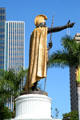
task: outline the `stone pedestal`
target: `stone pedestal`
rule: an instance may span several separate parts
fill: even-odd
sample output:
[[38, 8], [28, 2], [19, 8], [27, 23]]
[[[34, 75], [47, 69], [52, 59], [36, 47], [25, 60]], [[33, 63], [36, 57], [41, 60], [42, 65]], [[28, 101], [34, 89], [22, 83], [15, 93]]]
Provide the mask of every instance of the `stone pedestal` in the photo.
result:
[[27, 95], [22, 95], [17, 98], [16, 101], [16, 115], [15, 120], [52, 120], [51, 115], [51, 98], [47, 97], [49, 96], [38, 94], [25, 94]]

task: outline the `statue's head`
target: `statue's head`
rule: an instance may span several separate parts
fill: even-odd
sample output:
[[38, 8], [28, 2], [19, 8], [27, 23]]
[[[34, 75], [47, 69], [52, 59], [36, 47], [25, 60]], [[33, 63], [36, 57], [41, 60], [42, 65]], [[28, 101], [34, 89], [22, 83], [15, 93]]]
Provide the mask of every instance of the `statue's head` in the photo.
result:
[[47, 16], [43, 15], [39, 15], [37, 16], [36, 16], [34, 21], [35, 25], [35, 26], [39, 26], [41, 24], [45, 25], [46, 22], [44, 21], [47, 20]]

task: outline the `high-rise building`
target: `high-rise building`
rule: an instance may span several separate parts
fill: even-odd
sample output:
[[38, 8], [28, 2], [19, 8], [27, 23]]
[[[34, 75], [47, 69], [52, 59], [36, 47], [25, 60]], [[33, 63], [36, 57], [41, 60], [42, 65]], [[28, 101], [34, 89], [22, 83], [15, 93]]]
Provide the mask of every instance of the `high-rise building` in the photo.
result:
[[[19, 71], [22, 66], [24, 69], [24, 48], [25, 32], [25, 25], [23, 21], [6, 21], [5, 28], [5, 52], [4, 57], [5, 55], [4, 62], [4, 69], [7, 70], [13, 69], [14, 70], [17, 72]], [[12, 97], [11, 95], [11, 99], [10, 97], [6, 105], [6, 106], [13, 111], [14, 107], [14, 103]], [[23, 87], [23, 84], [20, 85]]]
[[5, 39], [5, 61], [4, 68], [5, 70], [14, 69], [15, 71], [19, 71], [21, 67], [24, 67], [24, 40], [25, 30], [25, 26], [23, 21], [6, 21], [6, 25], [5, 29], [6, 33], [5, 32], [6, 36], [5, 34], [6, 41]]
[[4, 69], [4, 51], [5, 37], [5, 25], [6, 17], [6, 13], [5, 8], [0, 8], [0, 69]]

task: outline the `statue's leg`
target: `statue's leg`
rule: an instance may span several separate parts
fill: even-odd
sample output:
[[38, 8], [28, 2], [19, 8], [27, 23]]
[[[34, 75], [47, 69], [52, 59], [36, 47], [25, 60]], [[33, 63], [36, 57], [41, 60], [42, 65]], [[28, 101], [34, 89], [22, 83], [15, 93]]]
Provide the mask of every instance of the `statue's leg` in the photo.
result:
[[37, 83], [36, 81], [32, 87], [32, 91], [38, 90], [37, 89], [38, 80]]

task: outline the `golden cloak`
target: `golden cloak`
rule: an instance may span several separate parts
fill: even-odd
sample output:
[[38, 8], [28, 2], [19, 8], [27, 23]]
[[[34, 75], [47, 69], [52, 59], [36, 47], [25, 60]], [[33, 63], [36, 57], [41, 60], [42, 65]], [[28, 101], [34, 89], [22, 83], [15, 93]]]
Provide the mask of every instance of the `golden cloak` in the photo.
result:
[[33, 86], [35, 82], [39, 81], [41, 79], [46, 77], [46, 70], [47, 66], [46, 68], [48, 58], [47, 51], [47, 27], [37, 27], [39, 28], [35, 28], [31, 35], [30, 41], [30, 45], [29, 58], [29, 68], [28, 75], [28, 79], [27, 83], [28, 82], [25, 87], [31, 87]]

